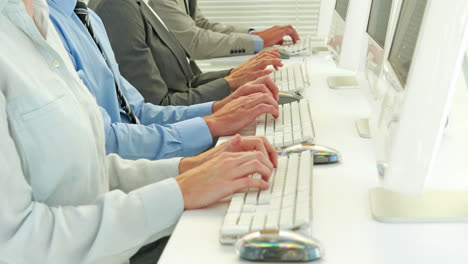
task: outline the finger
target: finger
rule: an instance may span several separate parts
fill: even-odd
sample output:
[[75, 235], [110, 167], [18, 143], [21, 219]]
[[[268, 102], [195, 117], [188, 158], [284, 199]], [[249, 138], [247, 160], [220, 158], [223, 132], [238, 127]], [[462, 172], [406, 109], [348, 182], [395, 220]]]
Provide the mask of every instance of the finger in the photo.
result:
[[299, 39], [300, 41], [300, 38], [298, 34], [294, 28], [290, 25], [288, 27], [288, 35], [292, 38], [293, 42], [294, 43], [296, 43]]
[[273, 106], [274, 105], [266, 104], [261, 104], [252, 108], [250, 112], [248, 114], [251, 116], [255, 117], [255, 118], [263, 114], [269, 114], [273, 115], [274, 118], [278, 118], [279, 117], [279, 113], [278, 108]]
[[268, 66], [271, 65], [275, 67], [279, 67], [283, 66], [282, 61], [280, 59], [276, 58], [266, 58], [261, 60], [260, 60], [257, 65], [259, 69], [264, 69]]
[[238, 89], [239, 97], [242, 96], [247, 96], [253, 94], [259, 93], [263, 93], [268, 95], [274, 98], [274, 96], [270, 90], [265, 85], [261, 84], [254, 84], [250, 83], [243, 86]]
[[[234, 179], [244, 177], [247, 175], [251, 175], [255, 173], [257, 173], [261, 175], [263, 180], [268, 181], [273, 171], [273, 167], [266, 157], [262, 154], [264, 158], [264, 160], [260, 160], [256, 159], [247, 161], [239, 164], [236, 168], [236, 171], [230, 176]], [[259, 152], [252, 152], [248, 154], [252, 154], [257, 153]], [[269, 162], [266, 164], [263, 162], [265, 161]]]
[[228, 141], [230, 146], [233, 147], [231, 146], [236, 146], [240, 144], [242, 139], [240, 135], [238, 134], [237, 134], [234, 136]]
[[279, 49], [274, 49], [270, 50], [264, 51], [258, 54], [251, 59], [257, 59], [265, 57], [269, 57], [273, 56], [274, 57], [278, 57], [279, 55]]
[[[218, 157], [223, 162], [226, 169], [228, 178], [237, 178], [256, 173], [259, 173], [263, 179], [268, 180], [270, 176], [273, 171], [273, 165], [268, 158], [268, 156], [261, 152], [257, 151], [251, 152], [236, 152], [224, 153]], [[229, 169], [234, 168], [236, 169]]]
[[229, 190], [231, 193], [235, 193], [239, 192], [244, 189], [249, 188], [257, 188], [263, 190], [268, 189], [269, 185], [268, 182], [265, 181], [261, 179], [253, 179], [249, 177], [245, 177], [236, 180], [229, 184]]
[[273, 95], [273, 97], [277, 102], [279, 99], [279, 89], [277, 85], [273, 82], [269, 76], [265, 76], [265, 77], [258, 78], [255, 82], [255, 83], [259, 83], [263, 84], [270, 90]]
[[266, 150], [270, 159], [270, 160], [275, 168], [279, 167], [278, 166], [278, 155], [276, 150], [273, 146], [267, 139], [266, 137], [259, 137], [262, 139], [263, 145], [263, 146]]
[[255, 93], [257, 94], [252, 94], [248, 96], [247, 97], [245, 101], [244, 99], [243, 106], [246, 108], [251, 109], [256, 106], [263, 104], [269, 105], [278, 110], [279, 108], [277, 101], [272, 97], [265, 94], [259, 93]]
[[276, 59], [281, 55], [277, 52], [273, 53], [269, 53], [263, 54], [264, 55], [257, 57], [259, 58], [256, 58], [257, 61], [265, 59]]
[[277, 152], [275, 149], [268, 140], [264, 137], [242, 137], [242, 139], [240, 143], [241, 146], [244, 151], [259, 151], [263, 153], [267, 156], [269, 157], [270, 161], [276, 169], [278, 163], [277, 158]]
[[269, 69], [264, 69], [266, 70], [261, 70], [253, 72], [250, 73], [250, 77], [252, 80], [256, 80], [257, 79], [264, 76], [267, 76], [273, 72], [275, 70]]
[[257, 151], [262, 152], [265, 156], [269, 156], [268, 153], [268, 152], [261, 137], [243, 137], [239, 145], [242, 149], [244, 151]]

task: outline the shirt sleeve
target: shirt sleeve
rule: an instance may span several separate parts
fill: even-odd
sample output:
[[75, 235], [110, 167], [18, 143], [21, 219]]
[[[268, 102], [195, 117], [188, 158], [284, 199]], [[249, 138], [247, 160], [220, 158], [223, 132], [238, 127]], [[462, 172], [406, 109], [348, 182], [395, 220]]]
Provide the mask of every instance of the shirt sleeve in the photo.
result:
[[28, 183], [22, 169], [21, 159], [9, 131], [3, 95], [0, 93], [0, 180], [0, 206], [2, 210], [0, 217], [0, 261], [7, 263], [65, 263], [69, 264], [90, 263], [124, 263], [143, 245], [169, 234], [182, 214], [184, 206], [183, 199], [180, 189], [175, 179], [171, 178], [137, 189], [128, 193], [118, 190], [104, 193], [91, 203], [79, 206], [52, 206], [33, 200], [31, 187]]
[[111, 154], [107, 156], [110, 179], [109, 185], [111, 190], [118, 189], [127, 193], [150, 184], [162, 181], [179, 175], [179, 164], [182, 158], [175, 158], [152, 161], [146, 159], [130, 160], [122, 159], [119, 155]]
[[112, 123], [110, 118], [105, 109], [101, 108], [101, 113], [103, 117], [106, 139], [106, 149], [107, 153], [115, 153], [126, 159], [140, 159], [144, 158], [152, 160], [163, 159], [175, 157], [185, 157], [197, 155], [212, 145], [212, 137], [206, 122], [200, 118], [194, 118], [172, 124], [162, 125], [153, 124], [151, 125], [139, 125], [124, 123]]
[[264, 42], [262, 38], [256, 35], [250, 34], [249, 34], [252, 38], [254, 42], [254, 52], [257, 53], [261, 51], [264, 47]]

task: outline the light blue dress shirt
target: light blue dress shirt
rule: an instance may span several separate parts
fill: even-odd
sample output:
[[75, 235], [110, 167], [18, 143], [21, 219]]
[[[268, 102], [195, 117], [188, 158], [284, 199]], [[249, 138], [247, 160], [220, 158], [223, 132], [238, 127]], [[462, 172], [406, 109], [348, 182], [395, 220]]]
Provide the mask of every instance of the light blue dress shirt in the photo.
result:
[[[144, 102], [143, 97], [130, 83], [121, 76], [103, 24], [98, 16], [90, 9], [90, 17], [92, 26], [110, 63], [110, 69], [86, 28], [73, 11], [77, 0], [63, 0], [55, 1], [47, 0], [50, 10], [50, 17], [61, 37], [77, 72], [81, 79], [95, 97], [103, 115], [106, 139], [106, 149], [108, 153], [115, 153], [126, 159], [137, 159], [141, 158], [158, 159], [180, 156], [193, 156], [208, 148], [212, 143], [212, 138], [208, 128], [202, 117], [212, 113], [212, 103], [208, 103], [190, 106], [159, 106]], [[113, 76], [141, 122], [141, 125], [130, 124], [118, 101]]]

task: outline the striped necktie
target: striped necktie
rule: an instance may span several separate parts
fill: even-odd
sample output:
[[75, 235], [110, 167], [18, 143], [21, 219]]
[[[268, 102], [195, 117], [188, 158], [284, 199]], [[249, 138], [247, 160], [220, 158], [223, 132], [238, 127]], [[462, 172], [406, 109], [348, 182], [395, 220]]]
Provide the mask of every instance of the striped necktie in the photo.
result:
[[[101, 53], [109, 68], [111, 68], [110, 63], [107, 58], [93, 29], [90, 21], [88, 9], [86, 4], [83, 0], [78, 0], [74, 11], [78, 17], [86, 27], [89, 33], [93, 39]], [[114, 76], [114, 80], [116, 89], [117, 96], [120, 103], [122, 109], [123, 109], [131, 123], [135, 124], [139, 124], [139, 121], [132, 109], [129, 103], [122, 92]]]

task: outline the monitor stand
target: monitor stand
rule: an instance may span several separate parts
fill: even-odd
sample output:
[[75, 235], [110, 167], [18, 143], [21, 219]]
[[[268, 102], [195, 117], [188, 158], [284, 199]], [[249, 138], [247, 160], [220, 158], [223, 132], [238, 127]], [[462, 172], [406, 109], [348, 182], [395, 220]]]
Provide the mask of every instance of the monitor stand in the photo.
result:
[[354, 88], [358, 88], [359, 84], [355, 76], [331, 76], [327, 78], [327, 80], [328, 84], [331, 89], [341, 89]]
[[367, 139], [371, 138], [371, 134], [369, 124], [369, 119], [365, 118], [361, 119], [359, 119], [355, 120], [355, 125], [360, 137], [363, 138], [367, 138]]
[[455, 222], [468, 222], [468, 191], [464, 190], [427, 190], [418, 196], [412, 196], [395, 192], [382, 188], [374, 188], [369, 191], [370, 199], [370, 205], [372, 213], [374, 219], [380, 222], [393, 223], [424, 223]]

